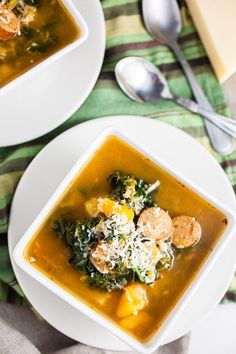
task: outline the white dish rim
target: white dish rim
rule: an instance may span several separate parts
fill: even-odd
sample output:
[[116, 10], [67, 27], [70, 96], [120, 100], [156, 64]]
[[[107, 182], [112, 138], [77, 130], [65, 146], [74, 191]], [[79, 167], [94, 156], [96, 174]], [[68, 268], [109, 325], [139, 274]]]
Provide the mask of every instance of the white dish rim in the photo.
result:
[[[79, 158], [56, 190], [28, 229], [17, 244], [13, 253], [13, 257], [17, 265], [36, 280], [67, 302], [78, 310], [110, 331], [134, 349], [142, 353], [151, 353], [161, 345], [168, 332], [177, 319], [179, 315], [184, 309], [185, 306], [199, 286], [234, 233], [236, 229], [236, 218], [232, 210], [211, 196], [201, 188], [182, 175], [167, 163], [155, 156], [143, 146], [135, 142], [126, 135], [121, 129], [112, 126], [105, 129], [99, 134], [85, 154]], [[25, 260], [23, 253], [26, 246], [38, 228], [45, 219], [56, 202], [66, 189], [75, 176], [78, 175], [80, 170], [108, 136], [117, 136], [150, 159], [200, 196], [218, 209], [227, 217], [228, 221], [224, 232], [196, 276], [188, 286], [184, 293], [164, 321], [160, 328], [149, 342], [142, 343], [129, 335], [110, 321], [90, 308], [84, 303], [71, 295], [65, 290], [44, 275]]]
[[28, 79], [36, 73], [51, 63], [56, 61], [82, 44], [87, 38], [89, 34], [89, 30], [87, 24], [84, 19], [75, 6], [70, 0], [57, 0], [63, 5], [72, 17], [80, 31], [79, 37], [76, 40], [62, 48], [57, 51], [37, 64], [14, 79], [0, 88], [0, 95], [8, 91], [17, 86], [22, 82], [27, 79]]

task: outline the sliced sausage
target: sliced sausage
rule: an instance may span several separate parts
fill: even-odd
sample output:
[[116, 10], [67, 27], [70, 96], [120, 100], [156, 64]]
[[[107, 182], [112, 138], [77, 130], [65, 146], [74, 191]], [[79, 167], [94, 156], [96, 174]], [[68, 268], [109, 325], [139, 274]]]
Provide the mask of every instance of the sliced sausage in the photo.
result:
[[96, 247], [92, 250], [90, 257], [90, 259], [93, 264], [98, 271], [103, 274], [111, 273], [114, 271], [108, 265], [106, 261], [104, 260], [107, 258], [108, 250], [103, 241], [100, 241]]
[[172, 241], [175, 246], [176, 247], [182, 249], [180, 248], [185, 248], [194, 246], [200, 239], [201, 237], [201, 233], [202, 233], [200, 224], [196, 221], [194, 217], [186, 216], [180, 216], [173, 218], [172, 222], [173, 224], [173, 230]]
[[155, 239], [157, 241], [170, 237], [172, 232], [172, 221], [170, 217], [167, 212], [166, 212], [162, 209], [158, 207], [152, 207], [143, 211], [140, 216], [138, 220], [138, 226], [143, 235], [147, 237]]
[[12, 38], [20, 32], [20, 23], [18, 19], [15, 15], [13, 11], [3, 6], [5, 5], [0, 4], [0, 40], [5, 41]]

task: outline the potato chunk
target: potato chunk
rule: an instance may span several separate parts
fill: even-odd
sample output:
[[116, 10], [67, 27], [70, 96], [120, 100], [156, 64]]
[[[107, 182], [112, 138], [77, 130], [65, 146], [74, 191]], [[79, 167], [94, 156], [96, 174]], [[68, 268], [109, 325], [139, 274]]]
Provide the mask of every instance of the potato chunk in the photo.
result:
[[134, 283], [130, 285], [125, 287], [121, 296], [120, 301], [118, 305], [117, 312], [116, 311], [117, 316], [121, 318], [136, 314], [145, 307], [148, 303], [148, 301], [146, 291], [144, 287], [143, 286], [139, 284]]
[[109, 217], [115, 214], [126, 215], [127, 219], [127, 221], [131, 221], [132, 220], [134, 216], [134, 212], [129, 208], [114, 201], [114, 200], [107, 198], [92, 198], [85, 202], [85, 210], [88, 215], [92, 217], [96, 217], [101, 213], [105, 214], [108, 218]]

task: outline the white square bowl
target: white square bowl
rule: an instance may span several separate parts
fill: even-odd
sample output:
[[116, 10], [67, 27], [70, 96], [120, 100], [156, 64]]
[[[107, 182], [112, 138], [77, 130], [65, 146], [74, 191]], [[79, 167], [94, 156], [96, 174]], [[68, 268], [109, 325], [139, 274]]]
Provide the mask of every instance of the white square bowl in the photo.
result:
[[20, 75], [2, 87], [0, 89], [0, 95], [4, 93], [18, 85], [26, 79], [30, 79], [34, 74], [48, 65], [58, 60], [66, 54], [70, 52], [79, 46], [85, 41], [88, 36], [89, 32], [88, 27], [85, 21], [71, 0], [59, 0], [60, 2], [66, 9], [72, 17], [76, 25], [80, 30], [80, 34], [78, 38], [74, 41], [70, 43], [63, 48], [54, 53], [31, 68], [24, 73]]
[[[171, 328], [176, 322], [179, 316], [194, 293], [201, 283], [201, 282], [215, 262], [232, 236], [236, 234], [236, 218], [234, 213], [224, 205], [210, 196], [207, 192], [203, 190], [181, 175], [166, 162], [154, 155], [144, 147], [133, 141], [121, 131], [113, 127], [109, 127], [102, 132], [95, 140], [91, 147], [87, 151], [84, 155], [79, 158], [70, 171], [49, 200], [18, 243], [14, 250], [13, 256], [15, 261], [18, 266], [40, 283], [56, 294], [76, 309], [95, 321], [110, 331], [130, 346], [139, 352], [144, 353], [150, 353], [163, 343], [164, 339]], [[50, 212], [57, 201], [90, 158], [101, 145], [107, 137], [111, 136], [116, 136], [124, 141], [140, 152], [189, 188], [223, 213], [227, 219], [228, 222], [223, 233], [209, 256], [195, 277], [185, 291], [177, 303], [168, 315], [161, 326], [154, 335], [150, 341], [144, 343], [139, 341], [128, 334], [119, 327], [83, 303], [47, 277], [25, 260], [24, 255], [24, 251], [27, 245], [33, 236]]]

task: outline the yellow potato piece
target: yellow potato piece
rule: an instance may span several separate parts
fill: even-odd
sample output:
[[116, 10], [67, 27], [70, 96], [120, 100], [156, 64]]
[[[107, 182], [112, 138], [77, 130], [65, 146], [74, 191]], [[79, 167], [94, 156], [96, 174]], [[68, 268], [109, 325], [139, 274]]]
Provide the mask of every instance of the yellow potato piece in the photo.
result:
[[135, 328], [140, 328], [144, 329], [148, 327], [152, 321], [152, 320], [151, 316], [147, 313], [146, 312], [142, 312], [137, 315], [131, 315], [122, 319], [120, 322], [120, 325], [121, 327], [131, 331], [137, 329]]
[[98, 204], [97, 198], [92, 198], [88, 200], [87, 200], [84, 205], [84, 208], [87, 215], [93, 217], [97, 217], [99, 213], [98, 206], [97, 208]]
[[125, 206], [121, 205], [113, 200], [108, 198], [91, 198], [91, 199], [85, 202], [85, 210], [88, 215], [92, 217], [96, 217], [100, 214], [98, 213], [103, 213], [108, 217], [109, 217], [115, 214], [126, 215], [128, 222], [132, 220], [134, 216], [134, 212], [129, 208]]
[[116, 311], [117, 316], [121, 318], [136, 314], [145, 307], [148, 303], [148, 301], [146, 291], [142, 285], [134, 283], [124, 288], [123, 293], [121, 296], [120, 301], [118, 305], [117, 312]]

